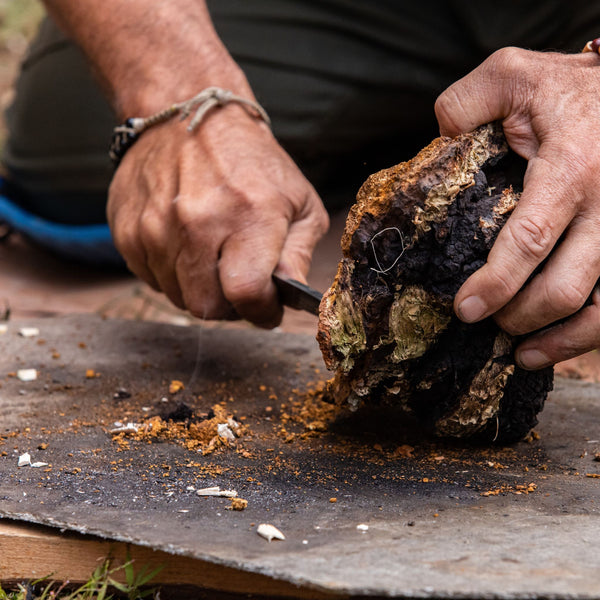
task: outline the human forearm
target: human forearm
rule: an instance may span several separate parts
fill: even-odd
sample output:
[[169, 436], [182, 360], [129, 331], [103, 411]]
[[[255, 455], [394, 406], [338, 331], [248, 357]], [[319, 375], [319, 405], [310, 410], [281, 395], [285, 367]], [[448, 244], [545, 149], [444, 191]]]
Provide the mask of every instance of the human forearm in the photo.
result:
[[167, 2], [159, 0], [108, 0], [85, 2], [78, 0], [45, 0], [45, 4], [51, 15], [84, 52], [103, 86], [108, 97], [120, 118], [151, 114], [175, 102], [189, 98], [205, 87], [214, 85], [230, 89], [245, 97], [252, 98], [252, 93], [244, 75], [220, 41], [213, 27], [204, 1], [171, 0]]
[[[327, 227], [328, 217], [315, 191], [277, 141], [264, 120], [237, 102], [210, 110], [200, 126], [190, 133], [186, 125], [172, 121], [148, 128], [127, 152], [115, 173], [109, 191], [107, 214], [115, 243], [132, 272], [196, 316], [208, 319], [245, 318], [259, 325], [271, 328], [279, 322], [282, 313], [271, 275], [276, 270], [301, 281], [307, 273], [313, 247]], [[254, 99], [247, 80], [216, 35], [203, 0], [172, 0], [44, 0], [53, 17], [83, 50], [96, 72], [120, 118], [149, 116], [210, 86], [226, 88], [246, 99]]]

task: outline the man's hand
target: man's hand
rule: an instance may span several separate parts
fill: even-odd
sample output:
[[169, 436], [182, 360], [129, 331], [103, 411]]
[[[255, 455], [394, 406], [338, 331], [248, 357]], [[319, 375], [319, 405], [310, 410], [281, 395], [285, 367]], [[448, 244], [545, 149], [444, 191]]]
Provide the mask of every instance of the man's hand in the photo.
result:
[[[600, 291], [592, 293], [600, 275], [600, 57], [594, 53], [571, 55], [532, 52], [513, 48], [506, 48], [497, 52], [471, 73], [446, 90], [435, 103], [441, 134], [453, 136], [494, 120], [501, 119], [509, 145], [528, 162], [523, 193], [516, 209], [498, 236], [485, 265], [466, 281], [455, 297], [455, 310], [462, 320], [472, 323], [492, 314], [503, 330], [515, 335], [530, 333], [567, 317], [564, 322], [528, 338], [516, 349], [516, 359], [524, 368], [537, 369], [570, 358], [600, 346]], [[546, 259], [543, 270], [523, 287], [530, 275]], [[592, 303], [582, 308], [591, 294]]]
[[245, 318], [260, 326], [271, 327], [279, 323], [282, 313], [271, 276], [276, 267], [294, 279], [305, 281], [314, 245], [327, 228], [328, 217], [316, 192], [277, 143], [266, 125], [249, 114], [244, 108], [232, 104], [212, 110], [195, 132], [189, 133], [184, 124], [175, 120], [146, 131], [127, 153], [117, 171], [110, 189], [108, 215], [115, 243], [133, 272], [155, 288], [163, 291], [173, 303], [200, 318], [213, 319]]
[[[154, 287], [165, 292], [174, 303], [201, 318], [216, 319], [243, 317], [263, 327], [276, 326], [282, 315], [271, 276], [276, 268], [290, 277], [304, 282], [314, 245], [327, 228], [329, 219], [316, 193], [272, 135], [267, 126], [236, 103], [213, 109], [192, 134], [176, 119], [147, 129], [124, 157], [114, 177], [109, 194], [108, 216], [115, 242], [133, 272]], [[203, 0], [106, 0], [88, 3], [77, 0], [43, 0], [54, 18], [80, 46], [99, 78], [119, 118], [147, 117], [175, 103], [191, 98], [207, 87], [221, 87], [249, 100], [255, 100], [247, 80], [217, 36]]]

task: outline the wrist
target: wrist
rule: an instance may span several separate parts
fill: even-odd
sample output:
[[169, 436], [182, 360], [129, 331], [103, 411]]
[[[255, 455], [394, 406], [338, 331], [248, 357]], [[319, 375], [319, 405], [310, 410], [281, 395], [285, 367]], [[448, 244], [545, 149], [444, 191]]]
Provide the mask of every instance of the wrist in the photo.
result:
[[255, 99], [249, 84], [243, 72], [224, 51], [225, 56], [210, 60], [210, 67], [199, 69], [190, 69], [188, 65], [182, 65], [180, 69], [178, 65], [187, 61], [184, 56], [180, 63], [176, 63], [170, 68], [153, 61], [138, 66], [138, 70], [135, 76], [127, 76], [125, 81], [114, 90], [113, 105], [118, 116], [122, 120], [134, 116], [147, 117], [172, 105], [183, 102], [210, 87], [218, 87], [229, 90], [235, 94], [251, 101]]
[[114, 129], [109, 152], [110, 158], [117, 167], [128, 149], [138, 140], [140, 135], [149, 129], [162, 124], [178, 116], [180, 120], [191, 118], [187, 128], [188, 132], [193, 132], [202, 122], [209, 113], [215, 109], [220, 109], [228, 105], [236, 104], [247, 112], [270, 126], [270, 120], [265, 110], [258, 103], [233, 93], [232, 91], [217, 87], [211, 86], [183, 102], [171, 104], [166, 108], [147, 117], [136, 117], [128, 118], [125, 122]]

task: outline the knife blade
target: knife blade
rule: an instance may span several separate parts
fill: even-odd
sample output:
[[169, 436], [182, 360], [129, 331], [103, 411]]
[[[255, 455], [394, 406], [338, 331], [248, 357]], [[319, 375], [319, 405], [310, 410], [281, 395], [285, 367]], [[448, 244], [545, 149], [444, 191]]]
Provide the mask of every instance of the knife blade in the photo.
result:
[[315, 315], [319, 316], [319, 307], [322, 297], [322, 293], [296, 280], [285, 277], [277, 274], [273, 274], [273, 280], [277, 288], [280, 300], [283, 305], [299, 310], [303, 310]]

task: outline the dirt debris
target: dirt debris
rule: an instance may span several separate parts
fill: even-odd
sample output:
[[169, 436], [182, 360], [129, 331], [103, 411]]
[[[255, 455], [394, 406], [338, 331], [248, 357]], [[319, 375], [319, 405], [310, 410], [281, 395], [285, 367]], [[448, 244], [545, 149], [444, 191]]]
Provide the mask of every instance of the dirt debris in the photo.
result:
[[237, 511], [242, 511], [246, 509], [248, 505], [248, 500], [247, 500], [235, 497], [237, 498], [231, 498], [231, 504], [229, 508], [230, 510]]
[[173, 395], [184, 389], [185, 387], [182, 381], [178, 380], [172, 380], [170, 383], [169, 388], [169, 392], [172, 396]]
[[518, 484], [513, 486], [509, 485], [503, 485], [498, 488], [491, 490], [485, 491], [480, 493], [481, 496], [486, 497], [510, 494], [520, 495], [523, 494], [529, 494], [535, 492], [537, 489], [537, 485], [534, 483], [530, 483], [526, 485], [524, 484]]
[[[176, 443], [190, 450], [200, 452], [204, 455], [210, 454], [220, 449], [229, 448], [236, 444], [237, 439], [243, 437], [247, 430], [245, 426], [233, 421], [233, 417], [221, 404], [215, 404], [211, 410], [212, 417], [208, 418], [201, 415], [195, 420], [195, 416], [190, 410], [190, 416], [184, 420], [163, 419], [160, 415], [154, 416], [141, 420], [135, 431], [116, 431], [113, 440], [123, 449], [129, 449], [131, 440], [148, 443], [168, 441]], [[224, 424], [231, 435], [226, 436], [219, 433]], [[235, 427], [230, 427], [233, 422], [237, 423]]]

